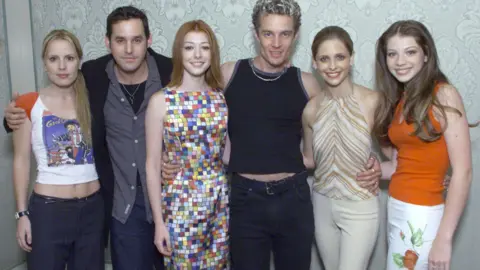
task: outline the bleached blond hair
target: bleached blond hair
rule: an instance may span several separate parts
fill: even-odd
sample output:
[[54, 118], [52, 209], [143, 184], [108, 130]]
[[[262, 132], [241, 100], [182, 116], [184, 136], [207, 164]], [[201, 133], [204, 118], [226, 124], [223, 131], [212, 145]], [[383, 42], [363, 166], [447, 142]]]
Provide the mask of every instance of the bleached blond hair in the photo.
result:
[[255, 5], [253, 9], [252, 18], [252, 22], [257, 33], [260, 26], [260, 20], [261, 16], [267, 14], [286, 15], [292, 17], [294, 22], [294, 29], [296, 34], [301, 26], [301, 10], [299, 5], [296, 1], [292, 0], [258, 0]]

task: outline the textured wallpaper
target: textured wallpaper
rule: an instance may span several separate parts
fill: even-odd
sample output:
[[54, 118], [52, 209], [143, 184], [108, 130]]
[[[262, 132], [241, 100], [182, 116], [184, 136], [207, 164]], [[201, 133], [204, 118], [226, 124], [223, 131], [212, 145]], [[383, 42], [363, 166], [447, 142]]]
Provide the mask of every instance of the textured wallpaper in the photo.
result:
[[[8, 103], [10, 99], [10, 86], [8, 65], [6, 31], [4, 17], [4, 12], [3, 1], [0, 1], [0, 110], [3, 116], [3, 109]], [[9, 148], [8, 137], [5, 132], [0, 132], [0, 171], [4, 172], [11, 171], [11, 163], [10, 156], [6, 154]], [[0, 182], [4, 182], [1, 179]]]
[[4, 14], [3, 1], [0, 1], [0, 108], [3, 112], [4, 105], [5, 106], [10, 98], [9, 83], [8, 63], [7, 54], [7, 40], [5, 24], [4, 18]]
[[[23, 254], [17, 246], [15, 237], [16, 223], [13, 218], [15, 209], [15, 201], [13, 193], [12, 172], [11, 136], [7, 135], [3, 130], [3, 123], [0, 132], [0, 204], [2, 208], [0, 212], [0, 239], [2, 239], [0, 243], [0, 269], [10, 269], [23, 259]], [[0, 0], [0, 113], [3, 117], [3, 110], [10, 100], [10, 77], [9, 79], [7, 40], [5, 20], [4, 0]]]
[[[374, 78], [373, 62], [376, 39], [391, 23], [401, 19], [416, 19], [426, 24], [435, 38], [440, 56], [442, 69], [463, 95], [469, 118], [474, 119], [480, 118], [480, 111], [473, 108], [473, 101], [480, 99], [479, 83], [475, 78], [480, 68], [480, 0], [329, 0], [299, 0], [302, 11], [302, 25], [300, 35], [293, 58], [294, 64], [306, 71], [311, 71], [311, 59], [310, 46], [314, 36], [322, 27], [329, 25], [338, 25], [345, 28], [350, 34], [355, 44], [355, 53], [354, 78], [357, 83], [372, 87]], [[86, 60], [98, 57], [107, 52], [104, 44], [105, 24], [107, 14], [120, 5], [133, 4], [147, 11], [153, 38], [153, 48], [164, 55], [171, 55], [171, 45], [177, 28], [185, 21], [195, 19], [204, 19], [214, 30], [219, 40], [223, 62], [255, 55], [255, 42], [252, 32], [251, 16], [254, 0], [73, 0], [31, 0], [34, 32], [34, 49], [38, 57], [44, 35], [53, 28], [66, 28], [76, 33], [83, 45]], [[41, 61], [36, 61], [39, 74], [43, 73]], [[38, 76], [40, 86], [44, 80], [43, 76]], [[474, 140], [480, 136], [480, 132], [474, 132]]]
[[[381, 32], [385, 30], [391, 23], [401, 19], [416, 19], [426, 24], [434, 36], [439, 52], [442, 69], [463, 96], [468, 116], [471, 121], [480, 119], [480, 92], [479, 88], [480, 62], [480, 0], [299, 0], [302, 11], [302, 23], [299, 40], [293, 58], [293, 63], [306, 71], [311, 71], [310, 44], [317, 31], [328, 25], [337, 25], [346, 29], [350, 34], [355, 44], [354, 80], [358, 83], [373, 88], [374, 72], [373, 68], [375, 43]], [[43, 68], [40, 59], [41, 42], [46, 33], [54, 28], [66, 28], [77, 34], [83, 46], [87, 60], [101, 56], [107, 52], [104, 43], [106, 17], [109, 12], [120, 5], [133, 4], [145, 10], [149, 17], [154, 49], [166, 55], [171, 55], [171, 45], [176, 31], [183, 22], [194, 19], [203, 19], [213, 28], [218, 38], [221, 49], [222, 61], [230, 61], [255, 55], [255, 41], [252, 33], [251, 16], [254, 0], [85, 0], [31, 0], [34, 45], [38, 85], [43, 85]], [[472, 194], [455, 249], [454, 269], [470, 269], [469, 264], [478, 259], [461, 253], [470, 253], [475, 242], [480, 242], [472, 238], [476, 227], [480, 226], [478, 214], [471, 208], [480, 203]], [[474, 153], [474, 178], [479, 178], [480, 128], [471, 129]], [[382, 235], [374, 259], [376, 265], [370, 269], [380, 270], [385, 239]], [[3, 59], [0, 54], [0, 85], [3, 86]], [[478, 188], [474, 182], [473, 195]]]

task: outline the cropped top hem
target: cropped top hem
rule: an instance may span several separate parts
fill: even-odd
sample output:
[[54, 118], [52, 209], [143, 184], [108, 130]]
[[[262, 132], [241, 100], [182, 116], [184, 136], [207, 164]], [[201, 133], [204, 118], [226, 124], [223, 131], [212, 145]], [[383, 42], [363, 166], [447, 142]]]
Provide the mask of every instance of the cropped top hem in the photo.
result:
[[65, 176], [61, 176], [48, 174], [47, 175], [43, 175], [42, 177], [38, 176], [36, 182], [37, 183], [41, 184], [56, 185], [61, 185], [63, 186], [68, 185], [72, 185], [83, 184], [91, 182], [98, 180], [98, 177], [93, 176], [91, 177], [87, 177], [83, 179], [78, 179], [78, 178], [73, 181], [65, 182]]
[[306, 168], [300, 169], [302, 168], [289, 169], [281, 168], [283, 169], [274, 170], [270, 170], [272, 168], [269, 168], [269, 170], [257, 170], [259, 168], [249, 170], [247, 169], [238, 169], [228, 166], [228, 172], [232, 173], [241, 174], [255, 174], [262, 175], [271, 174], [290, 173], [295, 173], [295, 174], [303, 172], [307, 169]]
[[37, 175], [36, 182], [44, 184], [66, 185], [79, 184], [89, 182], [98, 179], [98, 177], [94, 163], [93, 149], [87, 142], [81, 129], [80, 125], [76, 119], [68, 119], [60, 117], [52, 113], [42, 101], [38, 92], [32, 92], [20, 96], [17, 100], [17, 106], [25, 110], [32, 124], [31, 133], [31, 147], [37, 163]]

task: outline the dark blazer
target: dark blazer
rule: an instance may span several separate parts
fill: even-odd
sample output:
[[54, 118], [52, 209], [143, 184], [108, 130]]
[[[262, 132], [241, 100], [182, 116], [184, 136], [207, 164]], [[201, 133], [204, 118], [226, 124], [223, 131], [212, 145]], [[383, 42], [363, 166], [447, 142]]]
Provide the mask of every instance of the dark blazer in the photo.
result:
[[[107, 241], [108, 239], [109, 231], [112, 215], [113, 199], [114, 177], [112, 165], [109, 152], [107, 147], [105, 122], [104, 115], [104, 107], [110, 83], [108, 76], [105, 70], [108, 63], [114, 57], [110, 54], [94, 60], [87, 61], [82, 65], [81, 70], [85, 79], [89, 95], [89, 99], [92, 118], [91, 133], [92, 131], [92, 144], [96, 169], [98, 174], [102, 192], [105, 202], [105, 235]], [[148, 51], [155, 59], [163, 87], [170, 83], [170, 77], [173, 67], [171, 59], [155, 52], [150, 47]], [[13, 131], [7, 125], [4, 118], [4, 126], [7, 132]]]

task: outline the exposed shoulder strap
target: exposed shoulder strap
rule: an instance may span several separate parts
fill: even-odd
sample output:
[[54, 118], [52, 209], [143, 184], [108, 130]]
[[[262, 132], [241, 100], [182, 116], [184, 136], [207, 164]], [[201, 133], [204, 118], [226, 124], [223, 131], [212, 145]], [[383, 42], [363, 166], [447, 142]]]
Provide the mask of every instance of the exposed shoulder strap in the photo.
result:
[[24, 94], [19, 97], [16, 101], [17, 108], [18, 107], [19, 107], [25, 110], [26, 113], [28, 118], [31, 120], [31, 111], [38, 98], [39, 95], [38, 92], [29, 92], [31, 93]]

